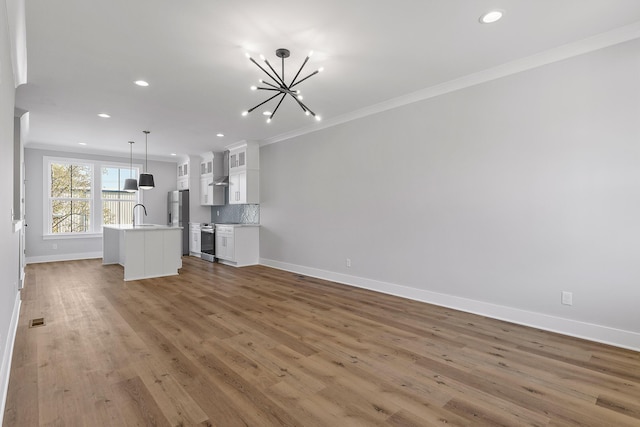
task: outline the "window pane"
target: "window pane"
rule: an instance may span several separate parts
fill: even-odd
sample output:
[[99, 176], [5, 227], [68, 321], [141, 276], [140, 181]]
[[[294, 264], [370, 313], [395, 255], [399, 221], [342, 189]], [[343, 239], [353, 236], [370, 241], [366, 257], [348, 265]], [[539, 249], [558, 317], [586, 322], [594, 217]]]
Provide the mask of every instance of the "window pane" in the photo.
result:
[[70, 201], [52, 200], [52, 216], [51, 220], [52, 228], [52, 233], [60, 233], [85, 232], [89, 231], [90, 223], [90, 204], [86, 201]]
[[55, 164], [51, 164], [51, 197], [63, 197], [67, 198], [71, 197], [71, 178], [70, 165], [62, 164], [57, 164], [53, 163]]
[[119, 168], [113, 167], [102, 167], [102, 181], [101, 185], [103, 193], [103, 199], [105, 190], [110, 191], [117, 191], [123, 188], [119, 184]]
[[102, 215], [103, 225], [118, 224], [131, 224], [133, 215], [132, 214], [133, 207], [138, 199], [138, 193], [123, 191], [125, 180], [131, 177], [137, 176], [138, 171], [136, 167], [132, 172], [129, 168], [113, 167], [102, 167], [102, 174], [101, 194], [102, 200]]
[[91, 198], [91, 188], [92, 170], [91, 166], [81, 165], [61, 164], [51, 163], [51, 196], [55, 198]]
[[131, 224], [133, 216], [132, 213], [135, 201], [103, 200], [103, 225], [120, 224]]
[[92, 169], [90, 166], [80, 165], [70, 165], [72, 186], [71, 191], [71, 198], [91, 198], [91, 181]]

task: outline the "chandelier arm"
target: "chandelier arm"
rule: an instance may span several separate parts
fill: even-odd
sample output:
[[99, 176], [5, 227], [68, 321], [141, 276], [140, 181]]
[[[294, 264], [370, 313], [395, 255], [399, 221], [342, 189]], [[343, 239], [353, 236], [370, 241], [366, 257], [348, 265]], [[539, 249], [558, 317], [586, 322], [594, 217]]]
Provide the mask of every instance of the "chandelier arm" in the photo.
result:
[[315, 117], [317, 115], [310, 109], [292, 93], [289, 93], [303, 110], [303, 111], [308, 112], [313, 116]]
[[294, 84], [300, 73], [306, 64], [309, 59], [309, 56], [307, 56], [304, 61], [300, 67], [298, 71], [292, 80], [289, 86], [290, 87], [292, 87]]
[[319, 71], [317, 70], [315, 71], [304, 78], [300, 80], [294, 84], [293, 84], [288, 88], [290, 89], [295, 86], [301, 83], [307, 79], [319, 73]]
[[268, 102], [273, 99], [280, 95], [280, 92], [276, 93], [276, 94], [264, 101], [259, 104], [248, 110], [246, 111], [250, 113], [251, 112], [257, 108]]
[[260, 82], [267, 85], [268, 85], [274, 88], [279, 89], [279, 86], [276, 86], [268, 82], [265, 82], [264, 80]]
[[264, 60], [266, 61], [264, 61], [277, 77], [278, 77], [279, 83], [285, 87], [287, 87], [285, 82], [283, 80], [274, 69], [271, 65], [267, 59]]
[[277, 91], [282, 93], [284, 91], [280, 88], [274, 87], [273, 88], [259, 87], [258, 88], [257, 86], [256, 90], [274, 91]]
[[279, 85], [281, 85], [280, 84], [279, 80], [275, 78], [266, 70], [258, 63], [252, 58], [249, 58], [251, 62], [252, 62], [266, 74], [275, 82]]
[[281, 98], [273, 112], [271, 114], [269, 118], [270, 119], [272, 119], [282, 102], [286, 96], [286, 93], [283, 93]]

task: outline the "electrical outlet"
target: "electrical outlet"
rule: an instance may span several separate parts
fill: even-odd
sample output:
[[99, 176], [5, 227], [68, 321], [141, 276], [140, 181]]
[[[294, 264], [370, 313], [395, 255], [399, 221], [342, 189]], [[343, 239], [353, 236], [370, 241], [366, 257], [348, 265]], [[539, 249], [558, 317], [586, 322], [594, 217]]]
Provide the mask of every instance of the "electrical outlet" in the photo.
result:
[[563, 291], [561, 295], [561, 302], [563, 305], [567, 305], [571, 306], [572, 304], [572, 293], [570, 292]]
[[217, 210], [217, 216], [219, 216], [219, 210]]
[[350, 258], [346, 258], [346, 267], [350, 268], [351, 266], [351, 260]]
[[53, 250], [57, 250], [58, 248], [58, 246], [55, 242], [53, 245], [52, 243], [52, 248]]

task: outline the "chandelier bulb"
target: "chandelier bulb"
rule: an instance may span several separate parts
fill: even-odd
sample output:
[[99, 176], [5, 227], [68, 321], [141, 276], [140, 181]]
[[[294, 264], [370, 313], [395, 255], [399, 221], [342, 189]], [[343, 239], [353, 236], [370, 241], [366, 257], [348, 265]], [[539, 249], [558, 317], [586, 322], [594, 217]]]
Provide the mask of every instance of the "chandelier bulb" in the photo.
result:
[[244, 111], [240, 114], [243, 116], [247, 116], [248, 115], [248, 111]]
[[318, 70], [319, 74], [320, 73], [324, 71], [324, 67], [320, 67]]
[[302, 95], [298, 95], [297, 98], [297, 99], [302, 100], [303, 100], [303, 96]]
[[251, 55], [247, 52], [245, 52], [245, 54], [246, 58], [251, 59]]
[[313, 55], [314, 51], [312, 49], [308, 54], [307, 56], [310, 57]]
[[269, 123], [271, 123], [271, 118], [267, 118], [266, 122]]
[[257, 90], [257, 87], [253, 85], [254, 86], [252, 86], [249, 88], [253, 91]]
[[322, 116], [316, 115], [315, 118], [316, 121], [320, 121], [322, 120], [321, 117]]
[[265, 61], [266, 59], [263, 54], [261, 54], [259, 55], [261, 60]]

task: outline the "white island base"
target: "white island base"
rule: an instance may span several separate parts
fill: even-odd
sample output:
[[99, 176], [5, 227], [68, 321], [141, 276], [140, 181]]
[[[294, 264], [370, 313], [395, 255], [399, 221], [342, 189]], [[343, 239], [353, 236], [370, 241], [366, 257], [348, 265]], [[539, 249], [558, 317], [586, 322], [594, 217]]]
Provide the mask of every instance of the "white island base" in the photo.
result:
[[124, 268], [124, 280], [126, 281], [174, 275], [178, 275], [178, 269], [182, 267], [182, 227], [172, 227], [160, 225], [143, 224], [135, 227], [131, 225], [104, 225], [103, 230], [103, 265], [114, 264], [121, 264]]

